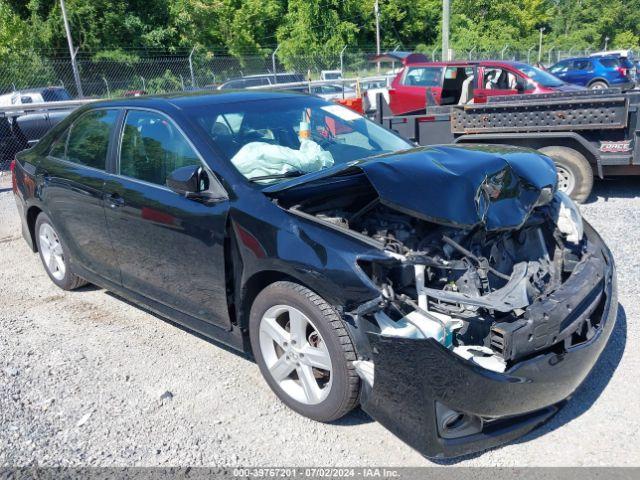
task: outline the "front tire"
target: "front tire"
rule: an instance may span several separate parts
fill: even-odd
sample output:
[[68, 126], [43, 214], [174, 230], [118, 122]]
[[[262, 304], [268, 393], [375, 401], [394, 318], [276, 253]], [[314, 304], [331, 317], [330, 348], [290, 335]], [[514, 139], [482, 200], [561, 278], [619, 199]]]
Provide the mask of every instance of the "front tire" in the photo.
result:
[[586, 158], [579, 152], [571, 148], [559, 146], [549, 146], [538, 150], [552, 159], [556, 165], [558, 176], [558, 189], [565, 193], [578, 203], [584, 202], [589, 196], [592, 190], [594, 181], [592, 168]]
[[283, 403], [302, 415], [317, 421], [328, 422], [342, 417], [358, 404], [360, 381], [352, 363], [356, 358], [356, 352], [342, 319], [335, 309], [319, 296], [302, 285], [286, 281], [279, 281], [268, 286], [257, 296], [252, 306], [250, 316], [250, 338], [254, 356], [263, 376], [271, 388]]
[[59, 287], [64, 290], [74, 290], [89, 283], [71, 272], [69, 258], [69, 253], [48, 216], [41, 212], [36, 219], [35, 228], [35, 234], [39, 255], [46, 271], [52, 281]]

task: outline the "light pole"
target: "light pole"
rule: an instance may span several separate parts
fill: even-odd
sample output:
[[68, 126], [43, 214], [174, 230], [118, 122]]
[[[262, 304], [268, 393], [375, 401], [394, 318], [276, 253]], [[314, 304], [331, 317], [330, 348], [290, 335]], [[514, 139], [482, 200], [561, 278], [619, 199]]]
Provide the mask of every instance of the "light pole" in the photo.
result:
[[[376, 27], [376, 53], [378, 57], [381, 54], [380, 45], [380, 27], [379, 0], [375, 0], [374, 6], [374, 10]], [[377, 67], [377, 73], [381, 72], [380, 71], [380, 62], [378, 58]]]
[[543, 33], [546, 29], [545, 27], [541, 27], [539, 30], [540, 34], [539, 39], [539, 46], [538, 59], [538, 63], [542, 62], [541, 61], [542, 55], [542, 47]]
[[450, 60], [449, 49], [449, 34], [450, 26], [449, 28], [450, 10], [450, 0], [443, 0], [442, 17], [442, 58], [444, 62]]
[[604, 50], [607, 51], [608, 43], [608, 42], [610, 39], [610, 37], [608, 36], [605, 37]]
[[79, 72], [77, 67], [76, 58], [77, 51], [74, 48], [70, 28], [67, 17], [66, 9], [65, 5], [64, 0], [60, 0], [60, 4], [62, 12], [64, 26], [65, 28], [70, 54], [73, 73], [79, 99], [84, 97], [81, 83]]

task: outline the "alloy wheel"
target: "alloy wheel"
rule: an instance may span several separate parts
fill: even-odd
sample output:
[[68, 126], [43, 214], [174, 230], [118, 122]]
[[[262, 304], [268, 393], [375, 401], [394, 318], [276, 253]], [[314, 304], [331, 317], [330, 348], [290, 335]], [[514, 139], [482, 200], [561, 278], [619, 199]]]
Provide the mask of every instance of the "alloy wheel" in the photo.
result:
[[260, 349], [267, 368], [270, 374], [284, 392], [296, 401], [308, 405], [319, 404], [329, 396], [332, 380], [332, 363], [327, 346], [314, 324], [305, 314], [293, 307], [285, 305], [277, 305], [268, 309], [261, 319], [259, 333]]
[[39, 247], [41, 251], [43, 262], [48, 271], [55, 279], [60, 281], [65, 277], [66, 269], [63, 249], [57, 234], [51, 225], [47, 223], [42, 223], [38, 232], [39, 238]]

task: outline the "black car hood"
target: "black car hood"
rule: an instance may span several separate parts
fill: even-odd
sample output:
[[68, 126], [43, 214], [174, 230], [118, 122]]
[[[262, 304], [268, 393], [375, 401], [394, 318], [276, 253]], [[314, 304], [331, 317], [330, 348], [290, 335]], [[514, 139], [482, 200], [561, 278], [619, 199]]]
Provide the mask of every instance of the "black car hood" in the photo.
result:
[[321, 184], [324, 192], [330, 191], [333, 182], [340, 189], [340, 178], [349, 175], [363, 173], [377, 193], [382, 203], [392, 208], [426, 220], [442, 224], [470, 228], [481, 224], [488, 230], [515, 228], [523, 224], [542, 195], [550, 198], [556, 186], [557, 176], [553, 162], [549, 158], [534, 151], [520, 148], [490, 145], [423, 147], [337, 165], [331, 168], [267, 187], [262, 191], [271, 196], [279, 197], [303, 185]]

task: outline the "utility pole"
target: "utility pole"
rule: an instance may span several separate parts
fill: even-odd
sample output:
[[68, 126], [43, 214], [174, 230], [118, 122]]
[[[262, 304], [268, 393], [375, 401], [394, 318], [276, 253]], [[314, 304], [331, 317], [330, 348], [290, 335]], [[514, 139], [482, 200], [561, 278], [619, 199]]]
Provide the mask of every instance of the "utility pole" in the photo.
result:
[[74, 48], [69, 24], [68, 21], [64, 0], [60, 0], [60, 4], [62, 12], [63, 18], [71, 59], [72, 67], [74, 78], [76, 84], [77, 92], [79, 99], [84, 97], [79, 73], [76, 61], [76, 56], [77, 52]]
[[543, 32], [544, 32], [546, 28], [545, 27], [541, 27], [539, 30], [540, 34], [539, 39], [539, 46], [538, 59], [538, 63], [542, 62], [541, 61], [542, 55], [542, 50]]
[[605, 51], [607, 51], [608, 43], [610, 39], [610, 38], [611, 37], [607, 36], [605, 37], [604, 50]]
[[[374, 6], [374, 10], [376, 26], [376, 53], [378, 57], [381, 54], [380, 45], [380, 33], [379, 4], [379, 0], [375, 0]], [[380, 73], [380, 62], [378, 59], [377, 66], [377, 72]]]
[[443, 0], [442, 17], [442, 58], [444, 62], [450, 60], [449, 49], [450, 11], [450, 0]]

